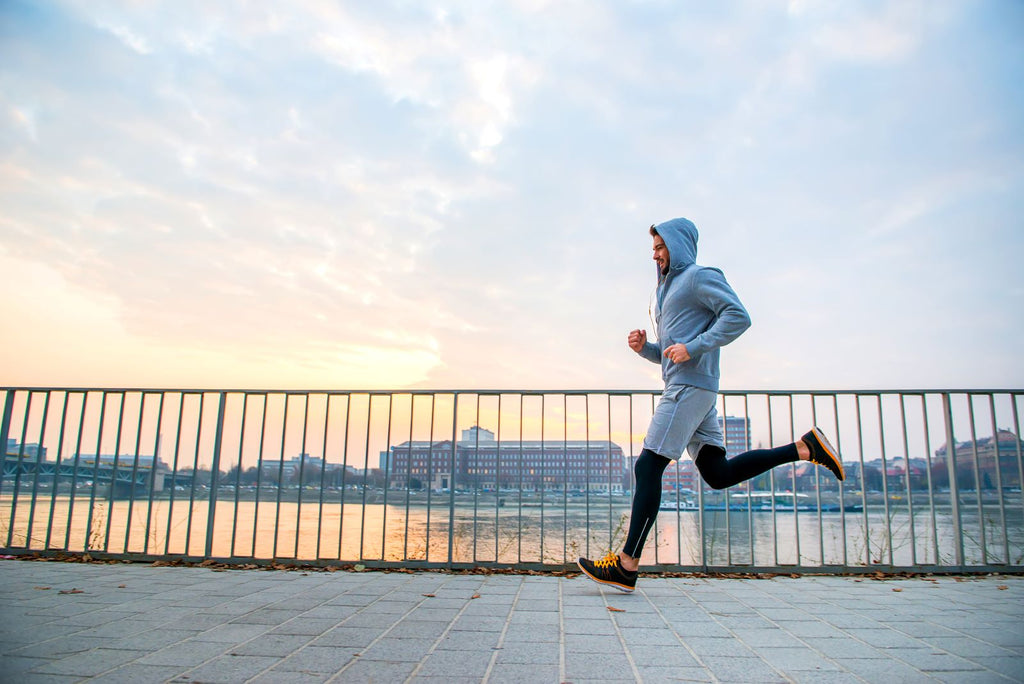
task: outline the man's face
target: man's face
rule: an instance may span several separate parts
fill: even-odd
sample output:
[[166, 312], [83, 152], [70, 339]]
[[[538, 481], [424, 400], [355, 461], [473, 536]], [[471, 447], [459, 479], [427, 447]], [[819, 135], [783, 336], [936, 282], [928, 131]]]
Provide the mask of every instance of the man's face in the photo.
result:
[[662, 274], [667, 274], [670, 264], [670, 259], [668, 249], [660, 235], [653, 236], [653, 260], [657, 263]]

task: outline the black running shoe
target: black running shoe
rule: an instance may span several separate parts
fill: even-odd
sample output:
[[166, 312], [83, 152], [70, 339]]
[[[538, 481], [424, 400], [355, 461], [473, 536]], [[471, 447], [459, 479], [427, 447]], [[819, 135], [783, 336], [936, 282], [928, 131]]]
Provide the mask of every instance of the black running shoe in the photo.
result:
[[600, 560], [592, 561], [582, 557], [578, 558], [577, 564], [583, 573], [595, 582], [608, 585], [627, 593], [634, 592], [638, 571], [627, 571], [622, 565], [617, 553], [612, 552]]
[[814, 427], [802, 437], [802, 441], [810, 448], [810, 461], [827, 468], [841, 481], [845, 480], [845, 473], [838, 452], [818, 427]]

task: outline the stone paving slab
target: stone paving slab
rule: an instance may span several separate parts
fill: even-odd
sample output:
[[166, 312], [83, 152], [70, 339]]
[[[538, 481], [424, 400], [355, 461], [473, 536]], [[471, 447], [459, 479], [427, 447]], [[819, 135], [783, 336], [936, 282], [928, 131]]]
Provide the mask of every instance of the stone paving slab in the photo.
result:
[[0, 560], [0, 682], [257, 682], [261, 683], [320, 682], [622, 682], [1024, 682], [1024, 577], [1008, 576], [876, 579], [826, 576], [737, 579], [642, 577], [635, 593], [628, 596], [578, 577], [418, 573], [231, 570], [127, 564], [89, 564]]

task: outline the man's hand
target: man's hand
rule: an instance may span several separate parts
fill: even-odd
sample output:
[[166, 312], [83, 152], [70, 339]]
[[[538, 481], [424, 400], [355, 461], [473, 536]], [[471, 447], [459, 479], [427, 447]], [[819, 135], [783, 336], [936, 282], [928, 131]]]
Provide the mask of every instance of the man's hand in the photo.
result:
[[674, 344], [664, 350], [663, 355], [668, 358], [674, 363], [680, 363], [685, 362], [691, 359], [689, 352], [684, 344]]
[[647, 342], [647, 335], [645, 330], [634, 330], [629, 333], [628, 340], [628, 346], [635, 352], [639, 353]]

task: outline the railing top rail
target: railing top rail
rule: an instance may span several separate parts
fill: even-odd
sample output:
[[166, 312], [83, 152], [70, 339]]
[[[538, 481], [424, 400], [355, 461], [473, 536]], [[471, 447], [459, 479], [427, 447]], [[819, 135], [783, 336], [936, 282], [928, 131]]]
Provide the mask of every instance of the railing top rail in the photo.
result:
[[[292, 389], [284, 388], [211, 388], [153, 387], [118, 387], [114, 386], [96, 387], [22, 386], [0, 386], [0, 391], [55, 392], [81, 393], [96, 392], [119, 393], [247, 394], [251, 395], [274, 394], [302, 395], [313, 394], [338, 395], [371, 395], [376, 396], [399, 395], [512, 395], [535, 396], [549, 395], [568, 396], [603, 395], [622, 396], [659, 393], [663, 390], [659, 387], [623, 389], [539, 389], [439, 388], [351, 389], [329, 388]], [[783, 396], [799, 395], [828, 396], [921, 395], [962, 394], [982, 395], [993, 394], [1024, 394], [1024, 388], [973, 388], [837, 389], [748, 389], [720, 389], [719, 394], [729, 396], [754, 395]]]

